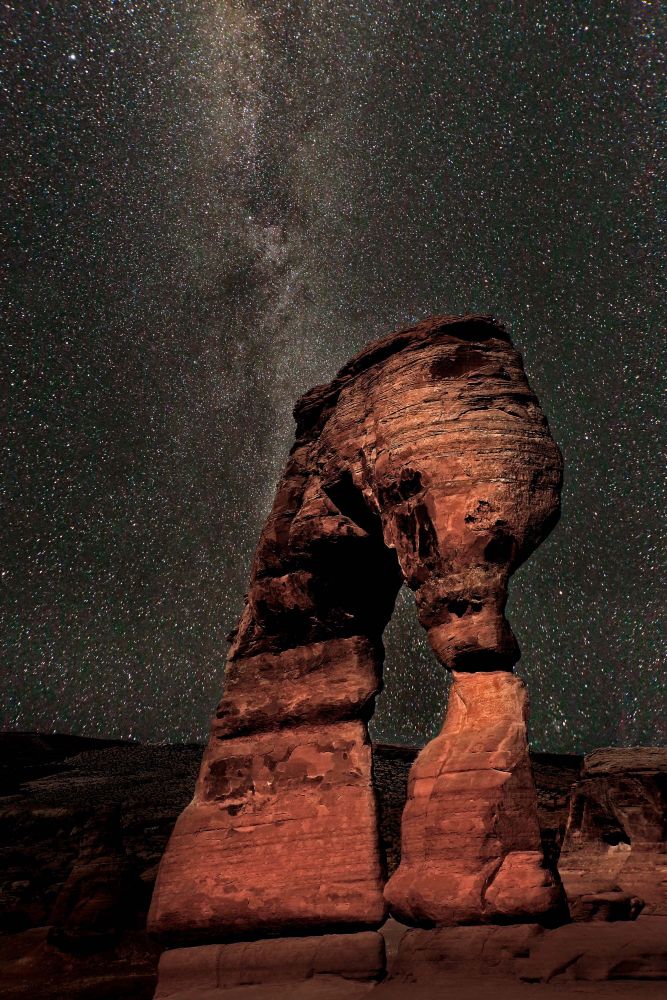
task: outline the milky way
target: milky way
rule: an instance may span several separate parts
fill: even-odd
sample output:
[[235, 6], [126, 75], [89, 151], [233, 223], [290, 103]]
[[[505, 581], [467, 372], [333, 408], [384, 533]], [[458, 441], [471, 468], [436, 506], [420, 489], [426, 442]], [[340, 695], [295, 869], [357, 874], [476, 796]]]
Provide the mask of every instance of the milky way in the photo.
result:
[[[291, 409], [296, 396], [332, 375], [361, 345], [405, 322], [433, 313], [490, 312], [507, 323], [566, 461], [562, 521], [550, 538], [513, 579], [509, 615], [524, 652], [517, 669], [531, 686], [533, 743], [539, 749], [571, 750], [665, 740], [664, 508], [659, 401], [666, 357], [658, 318], [665, 290], [658, 225], [659, 86], [664, 74], [657, 2], [488, 2], [212, 0], [84, 0], [78, 3], [4, 3], [2, 14], [7, 53], [1, 83], [10, 105], [9, 231], [9, 429], [3, 509], [1, 726], [172, 741], [202, 738], [220, 693], [227, 634], [239, 612], [252, 553], [293, 433]], [[420, 633], [410, 592], [402, 592], [387, 634], [386, 687], [373, 722], [376, 738], [417, 743], [436, 733], [442, 713], [446, 681]]]

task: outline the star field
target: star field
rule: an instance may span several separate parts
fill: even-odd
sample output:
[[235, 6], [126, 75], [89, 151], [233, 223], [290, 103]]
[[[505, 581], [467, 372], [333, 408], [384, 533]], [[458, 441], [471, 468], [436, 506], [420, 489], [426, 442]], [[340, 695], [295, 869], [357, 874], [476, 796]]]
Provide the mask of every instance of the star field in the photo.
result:
[[[203, 738], [220, 693], [227, 634], [239, 613], [253, 550], [293, 435], [292, 404], [306, 388], [329, 379], [366, 341], [430, 313], [491, 312], [509, 328], [566, 461], [562, 521], [513, 581], [508, 614], [524, 653], [516, 671], [530, 684], [533, 746], [560, 751], [666, 741], [663, 429], [665, 343], [661, 325], [665, 287], [658, 215], [664, 34], [657, 0], [549, 3], [394, 0], [175, 0], [84, 0], [53, 3], [3, 2], [2, 95], [9, 108], [5, 275], [9, 293], [5, 345], [8, 377], [2, 524], [0, 727], [177, 741]], [[386, 686], [372, 724], [376, 738], [418, 744], [438, 731], [447, 685], [416, 621], [412, 596], [403, 591], [386, 635]]]

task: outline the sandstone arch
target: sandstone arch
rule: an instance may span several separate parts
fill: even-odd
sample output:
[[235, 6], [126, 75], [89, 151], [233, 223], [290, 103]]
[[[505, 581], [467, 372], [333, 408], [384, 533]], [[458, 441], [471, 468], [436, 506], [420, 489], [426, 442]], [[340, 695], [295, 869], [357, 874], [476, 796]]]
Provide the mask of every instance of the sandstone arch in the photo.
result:
[[[228, 654], [224, 687], [193, 801], [178, 820], [160, 869], [149, 920], [151, 930], [174, 942], [378, 927], [390, 906], [402, 920], [424, 924], [546, 918], [561, 904], [561, 885], [543, 863], [525, 732], [526, 696], [522, 683], [510, 672], [520, 653], [504, 614], [509, 575], [545, 537], [558, 518], [562, 467], [560, 454], [506, 331], [489, 316], [434, 317], [371, 344], [344, 367], [330, 384], [312, 389], [295, 405], [296, 439], [256, 552], [246, 604]], [[381, 867], [367, 725], [381, 684], [382, 634], [403, 580], [415, 591], [419, 617], [438, 659], [455, 674], [444, 730], [420, 755], [413, 768], [403, 824], [403, 858], [386, 888]]]

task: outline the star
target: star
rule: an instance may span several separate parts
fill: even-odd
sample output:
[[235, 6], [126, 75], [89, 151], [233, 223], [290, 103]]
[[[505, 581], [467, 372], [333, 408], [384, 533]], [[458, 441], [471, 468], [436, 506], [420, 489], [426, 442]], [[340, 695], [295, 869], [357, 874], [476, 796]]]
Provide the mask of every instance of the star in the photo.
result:
[[[177, 0], [173, 3], [80, 1], [34, 15], [31, 4], [6, 5], [8, 133], [15, 169], [8, 177], [9, 301], [5, 337], [9, 376], [3, 504], [1, 727], [173, 741], [203, 739], [222, 686], [227, 634], [240, 614], [253, 552], [292, 442], [294, 399], [324, 381], [370, 340], [431, 313], [491, 312], [507, 325], [566, 462], [561, 520], [554, 532], [512, 579], [507, 613], [524, 652], [517, 668], [531, 692], [531, 736], [535, 749], [574, 750], [665, 741], [667, 712], [664, 672], [664, 476], [660, 457], [663, 278], [658, 225], [659, 87], [663, 77], [657, 4], [543, 4], [532, 20], [519, 5], [338, 0], [325, 4]], [[386, 634], [385, 685], [371, 726], [376, 739], [420, 744], [439, 730], [449, 685], [417, 624], [412, 594], [402, 590]]]

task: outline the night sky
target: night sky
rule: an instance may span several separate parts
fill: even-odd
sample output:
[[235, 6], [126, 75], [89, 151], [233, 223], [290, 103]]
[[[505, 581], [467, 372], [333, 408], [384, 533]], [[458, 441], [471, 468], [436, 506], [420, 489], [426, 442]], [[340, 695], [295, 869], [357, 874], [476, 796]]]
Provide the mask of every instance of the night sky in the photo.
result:
[[[664, 38], [657, 0], [529, 3], [480, 0], [173, 0], [14, 1], [2, 4], [2, 89], [11, 110], [6, 134], [9, 252], [3, 255], [9, 290], [7, 424], [3, 438], [1, 727], [170, 741], [202, 739], [219, 696], [228, 632], [239, 612], [252, 554], [293, 434], [293, 400], [312, 385], [327, 380], [367, 341], [430, 313], [490, 312], [507, 324], [566, 461], [560, 526], [513, 579], [508, 615], [524, 652], [516, 671], [530, 684], [533, 746], [557, 751], [666, 741], [663, 431], [660, 423], [665, 354], [658, 185]], [[387, 634], [386, 686], [372, 726], [377, 739], [421, 744], [439, 729], [447, 686], [416, 621], [412, 594], [403, 590]]]

